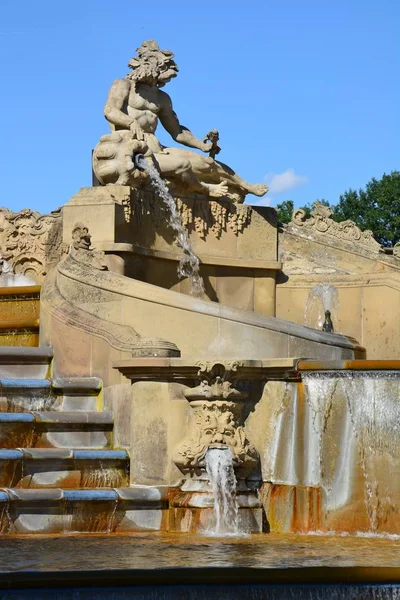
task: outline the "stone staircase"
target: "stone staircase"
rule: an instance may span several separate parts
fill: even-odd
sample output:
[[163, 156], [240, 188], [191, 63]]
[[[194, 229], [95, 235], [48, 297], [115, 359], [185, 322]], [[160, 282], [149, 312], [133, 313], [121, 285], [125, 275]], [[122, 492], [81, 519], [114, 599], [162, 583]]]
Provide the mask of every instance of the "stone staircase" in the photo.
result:
[[103, 410], [102, 381], [96, 377], [62, 378], [52, 377], [53, 357], [51, 348], [30, 347], [0, 347], [0, 534], [37, 534], [87, 532], [123, 532], [162, 528], [167, 518], [168, 502], [165, 489], [142, 486], [129, 487], [129, 456], [126, 450], [112, 448], [113, 413]]

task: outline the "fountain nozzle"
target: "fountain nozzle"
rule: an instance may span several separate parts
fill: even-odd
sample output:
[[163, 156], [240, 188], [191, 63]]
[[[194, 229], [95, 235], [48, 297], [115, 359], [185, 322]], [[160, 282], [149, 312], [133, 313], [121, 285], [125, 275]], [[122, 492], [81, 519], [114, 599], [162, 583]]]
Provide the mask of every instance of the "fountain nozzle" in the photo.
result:
[[138, 170], [143, 171], [145, 170], [141, 163], [145, 160], [145, 159], [144, 155], [140, 153], [137, 153], [133, 155], [133, 162], [135, 166]]

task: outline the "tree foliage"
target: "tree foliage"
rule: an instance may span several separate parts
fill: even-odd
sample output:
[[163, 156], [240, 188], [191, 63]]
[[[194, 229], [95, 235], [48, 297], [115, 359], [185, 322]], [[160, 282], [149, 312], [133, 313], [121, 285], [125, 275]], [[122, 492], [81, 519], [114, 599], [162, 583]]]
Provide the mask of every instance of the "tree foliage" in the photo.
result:
[[286, 224], [290, 222], [294, 209], [294, 202], [291, 200], [286, 200], [281, 203], [277, 204], [276, 209], [278, 217], [278, 221], [283, 224]]
[[[350, 189], [340, 196], [338, 204], [330, 206], [333, 213], [332, 217], [335, 221], [352, 220], [363, 230], [371, 230], [375, 238], [381, 245], [389, 247], [400, 241], [400, 171], [393, 171], [389, 174], [384, 174], [380, 180], [373, 178], [364, 187], [358, 190]], [[287, 200], [277, 205], [278, 218], [281, 223], [289, 223], [291, 218], [294, 207], [293, 201]], [[309, 216], [313, 206], [308, 204], [300, 208], [306, 211], [306, 215]], [[328, 202], [324, 200], [318, 201], [329, 207]]]
[[358, 191], [350, 189], [340, 196], [339, 203], [333, 208], [335, 221], [342, 221], [348, 219], [352, 220], [363, 230], [368, 229], [372, 231], [376, 240], [384, 246], [391, 246], [400, 241], [400, 171], [394, 171], [390, 174], [384, 174], [380, 181], [374, 178], [369, 181], [365, 188]]

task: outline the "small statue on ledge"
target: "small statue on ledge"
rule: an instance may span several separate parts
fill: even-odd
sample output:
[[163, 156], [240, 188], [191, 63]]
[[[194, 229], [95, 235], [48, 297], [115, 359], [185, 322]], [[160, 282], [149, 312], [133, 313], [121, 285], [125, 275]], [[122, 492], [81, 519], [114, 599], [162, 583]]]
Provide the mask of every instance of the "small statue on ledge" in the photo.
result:
[[[137, 56], [131, 59], [128, 66], [133, 70], [123, 79], [118, 79], [112, 84], [104, 111], [105, 117], [110, 122], [111, 134], [103, 135], [93, 154], [93, 170], [99, 182], [104, 185], [110, 184], [139, 186], [148, 175], [135, 167], [133, 155], [137, 153], [144, 154], [147, 160], [152, 162], [163, 178], [169, 181], [175, 187], [212, 198], [228, 198], [237, 202], [243, 202], [247, 193], [262, 196], [269, 190], [265, 184], [251, 184], [246, 182], [229, 167], [214, 159], [220, 149], [217, 143], [219, 136], [216, 130], [211, 131], [202, 142], [188, 129], [181, 125], [173, 109], [171, 99], [161, 88], [177, 75], [178, 69], [171, 52], [167, 50], [161, 50], [155, 41], [151, 40], [143, 43], [137, 51]], [[186, 146], [210, 154], [209, 157], [181, 148], [166, 148], [161, 145], [155, 134], [159, 120], [174, 140]]]

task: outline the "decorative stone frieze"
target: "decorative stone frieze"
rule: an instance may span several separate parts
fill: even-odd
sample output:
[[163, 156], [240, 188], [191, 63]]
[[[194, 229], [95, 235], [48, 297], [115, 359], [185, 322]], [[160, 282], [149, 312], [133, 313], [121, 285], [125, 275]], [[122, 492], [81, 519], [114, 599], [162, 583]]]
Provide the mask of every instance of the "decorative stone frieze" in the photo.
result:
[[31, 276], [37, 283], [41, 283], [47, 272], [68, 252], [68, 247], [62, 241], [62, 216], [61, 211], [56, 211], [49, 214], [41, 215], [37, 212], [29, 209], [24, 209], [17, 213], [5, 208], [0, 208], [0, 254], [9, 264], [14, 274]]
[[186, 391], [185, 396], [190, 403], [194, 413], [189, 428], [188, 434], [175, 450], [173, 458], [174, 462], [184, 474], [199, 475], [204, 472], [205, 464], [205, 455], [208, 449], [228, 447], [231, 451], [238, 476], [244, 478], [258, 465], [259, 457], [255, 448], [246, 436], [241, 415], [244, 401], [248, 395], [234, 386], [238, 376], [239, 360], [225, 363], [214, 362], [198, 362], [198, 375], [201, 381], [199, 385]]
[[[206, 239], [207, 235], [212, 234], [215, 238], [219, 239], [224, 231], [230, 229], [238, 236], [251, 223], [252, 209], [249, 205], [235, 204], [226, 200], [212, 200], [205, 202], [203, 198], [187, 198], [175, 197], [176, 205], [184, 227], [189, 231], [194, 231], [202, 239]], [[132, 190], [131, 196], [123, 199], [125, 218], [128, 223], [134, 223], [139, 226], [147, 216], [151, 215], [152, 222], [156, 230], [165, 223], [166, 215], [166, 209], [154, 192], [141, 190]]]
[[288, 226], [296, 226], [309, 233], [322, 234], [325, 236], [332, 236], [342, 241], [347, 242], [354, 243], [371, 251], [378, 252], [381, 248], [380, 244], [374, 239], [372, 231], [369, 230], [363, 231], [351, 220], [346, 220], [341, 222], [337, 222], [331, 219], [332, 212], [330, 208], [317, 201], [313, 207], [310, 218], [306, 219], [306, 212], [302, 209], [298, 209], [293, 212], [292, 219]]

